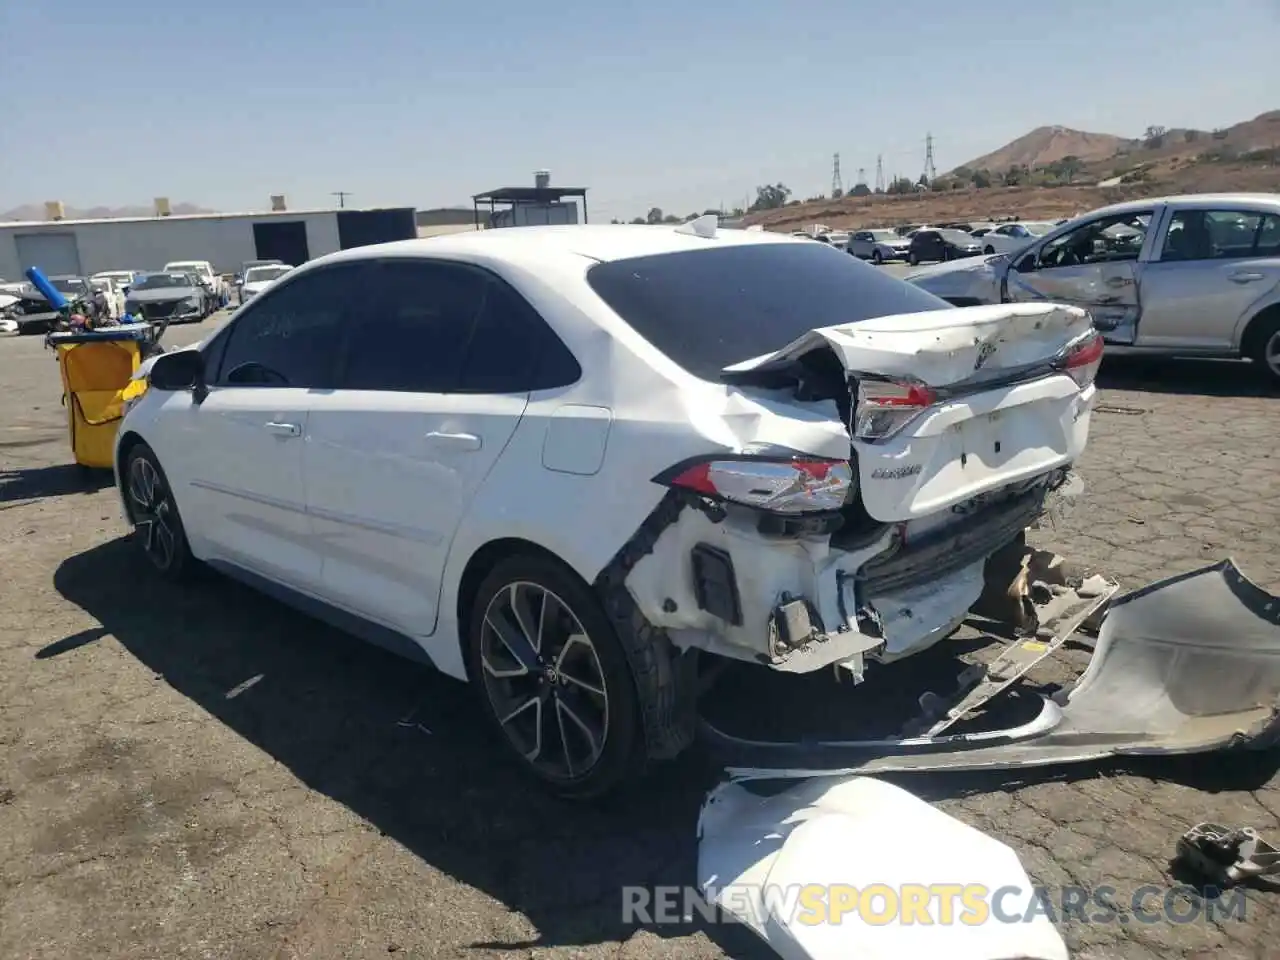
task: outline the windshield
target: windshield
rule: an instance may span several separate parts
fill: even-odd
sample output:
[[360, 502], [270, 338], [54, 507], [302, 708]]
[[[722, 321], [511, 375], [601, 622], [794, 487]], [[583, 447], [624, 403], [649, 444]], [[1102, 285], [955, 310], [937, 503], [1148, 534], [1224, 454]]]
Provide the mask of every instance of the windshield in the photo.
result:
[[1023, 225], [1033, 234], [1038, 235], [1043, 235], [1049, 233], [1055, 228], [1056, 224], [1045, 222], [1028, 222]]
[[778, 350], [813, 328], [849, 323], [892, 314], [952, 308], [945, 301], [858, 260], [819, 244], [759, 243], [633, 258], [595, 264], [586, 273], [591, 288], [633, 329], [685, 370], [703, 379], [716, 380], [724, 367]]
[[190, 287], [192, 282], [191, 278], [184, 274], [174, 273], [163, 273], [149, 275], [140, 279], [131, 286], [131, 291], [168, 288]]
[[83, 288], [82, 281], [77, 279], [59, 278], [51, 278], [50, 282], [55, 289], [64, 294], [78, 294], [83, 292]]
[[246, 283], [270, 281], [278, 278], [289, 272], [289, 268], [285, 266], [262, 266], [249, 269], [245, 275], [244, 280]]
[[878, 242], [894, 242], [902, 239], [895, 231], [888, 229], [878, 230], [870, 231], [873, 239]]
[[203, 265], [192, 262], [175, 262], [166, 265], [165, 271], [183, 272], [199, 275], [205, 275], [211, 272], [209, 268]]
[[974, 242], [974, 238], [969, 234], [959, 230], [948, 229], [938, 231], [944, 240], [957, 244], [970, 244]]

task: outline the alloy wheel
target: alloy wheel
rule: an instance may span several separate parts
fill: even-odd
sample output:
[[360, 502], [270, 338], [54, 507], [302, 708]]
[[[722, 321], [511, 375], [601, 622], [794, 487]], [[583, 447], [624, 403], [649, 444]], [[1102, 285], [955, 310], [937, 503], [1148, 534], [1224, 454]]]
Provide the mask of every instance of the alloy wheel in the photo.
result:
[[575, 613], [559, 596], [534, 582], [515, 581], [494, 595], [486, 608], [480, 637], [480, 662], [486, 694], [501, 729], [511, 744], [542, 777], [557, 781], [577, 780], [591, 771], [600, 759], [609, 731], [609, 700], [602, 666], [594, 644]]
[[138, 457], [131, 463], [128, 486], [135, 532], [148, 558], [158, 570], [166, 570], [172, 565], [177, 551], [177, 539], [175, 531], [175, 516], [171, 497], [155, 466], [145, 457]]
[[1280, 378], [1280, 329], [1276, 329], [1262, 348], [1262, 353], [1263, 362], [1273, 376]]

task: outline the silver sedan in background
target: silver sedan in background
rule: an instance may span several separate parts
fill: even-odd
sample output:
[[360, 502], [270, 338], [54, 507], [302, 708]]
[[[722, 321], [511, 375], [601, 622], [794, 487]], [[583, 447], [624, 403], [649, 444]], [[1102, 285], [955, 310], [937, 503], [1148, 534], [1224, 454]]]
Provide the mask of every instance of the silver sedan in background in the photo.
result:
[[1280, 194], [1183, 195], [1132, 201], [1099, 209], [1059, 226], [1016, 253], [948, 263], [909, 272], [904, 279], [960, 307], [979, 303], [1055, 301], [1088, 309], [1111, 354], [1169, 355], [1251, 359], [1280, 387]]
[[871, 261], [878, 264], [891, 260], [903, 260], [907, 258], [910, 241], [910, 237], [899, 235], [894, 229], [871, 229], [852, 232], [847, 247], [849, 253], [862, 259]]

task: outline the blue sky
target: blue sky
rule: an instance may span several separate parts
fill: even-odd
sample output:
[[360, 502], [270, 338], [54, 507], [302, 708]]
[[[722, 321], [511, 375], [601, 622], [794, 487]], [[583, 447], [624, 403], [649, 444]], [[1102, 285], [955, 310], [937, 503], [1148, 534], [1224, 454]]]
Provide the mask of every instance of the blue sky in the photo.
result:
[[655, 0], [611, 6], [607, 0], [365, 0], [358, 4], [272, 0], [195, 3], [149, 0], [11, 0], [0, 5], [0, 209], [57, 198], [75, 206], [147, 203], [158, 194], [223, 210], [261, 209], [272, 193], [285, 193], [292, 208], [332, 206], [331, 190], [350, 191], [349, 206], [457, 204], [483, 189], [530, 182], [535, 168], [549, 168], [554, 183], [588, 186], [592, 219], [635, 216], [655, 205], [674, 213], [743, 202], [759, 183], [783, 181], [801, 196], [829, 190], [832, 153], [840, 151], [846, 187], [882, 153], [887, 174], [920, 175], [926, 132], [934, 135], [937, 169], [943, 171], [1043, 124], [1137, 136], [1148, 124], [1212, 128], [1280, 107], [1280, 0], [1076, 0], [1066, 3], [917, 0], [903, 4], [824, 0]]

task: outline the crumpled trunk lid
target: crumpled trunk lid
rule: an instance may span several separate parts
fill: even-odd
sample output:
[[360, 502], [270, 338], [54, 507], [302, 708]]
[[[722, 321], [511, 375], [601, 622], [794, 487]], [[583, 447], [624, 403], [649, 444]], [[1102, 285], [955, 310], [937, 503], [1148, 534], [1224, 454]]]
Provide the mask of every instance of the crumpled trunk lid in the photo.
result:
[[1087, 439], [1090, 410], [1096, 391], [1091, 384], [1083, 388], [1052, 365], [1067, 349], [1093, 332], [1089, 314], [1075, 307], [1046, 303], [984, 305], [881, 317], [850, 324], [817, 328], [772, 353], [726, 368], [726, 378], [745, 385], [799, 366], [803, 357], [827, 350], [841, 363], [852, 402], [856, 402], [859, 382], [885, 379], [926, 385], [937, 394], [936, 402], [891, 436], [868, 441], [851, 436], [860, 482], [860, 497], [868, 515], [879, 522], [903, 522], [918, 519], [992, 491], [1068, 466], [1080, 455]]

